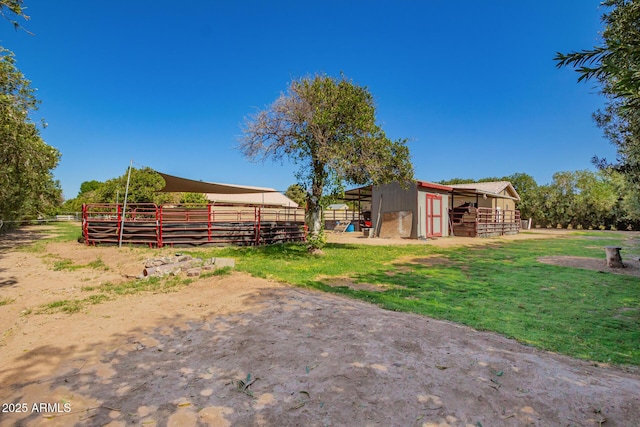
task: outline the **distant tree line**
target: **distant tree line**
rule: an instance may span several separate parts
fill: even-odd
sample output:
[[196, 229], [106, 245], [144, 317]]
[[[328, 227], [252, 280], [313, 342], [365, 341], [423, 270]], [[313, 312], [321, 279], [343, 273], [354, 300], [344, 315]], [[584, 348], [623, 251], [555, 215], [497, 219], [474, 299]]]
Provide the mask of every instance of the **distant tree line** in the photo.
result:
[[640, 229], [640, 201], [637, 196], [637, 190], [622, 174], [612, 169], [603, 169], [595, 172], [585, 170], [558, 172], [554, 174], [551, 184], [540, 185], [529, 174], [519, 173], [502, 177], [489, 177], [478, 180], [456, 178], [439, 182], [444, 185], [477, 182], [510, 181], [522, 199], [516, 203], [516, 208], [520, 210], [522, 219], [532, 218], [533, 225], [543, 227], [561, 227], [603, 229]]
[[[486, 177], [478, 180], [462, 178], [456, 178], [438, 182], [445, 185], [477, 182], [510, 181], [522, 199], [516, 205], [523, 219], [531, 218], [534, 225], [542, 227], [562, 227], [602, 229], [640, 229], [640, 201], [636, 196], [636, 191], [620, 173], [612, 170], [587, 171], [588, 170], [558, 172], [554, 174], [550, 184], [539, 185], [532, 176], [525, 173], [518, 173], [501, 177]], [[206, 197], [199, 193], [169, 193], [157, 192], [165, 185], [162, 177], [150, 168], [132, 168], [127, 203], [153, 203], [157, 204], [182, 203], [208, 203]], [[84, 203], [123, 203], [124, 199], [128, 169], [121, 176], [102, 182], [95, 180], [82, 182], [77, 197], [68, 200], [57, 210], [61, 213], [80, 212]], [[307, 194], [299, 184], [293, 184], [287, 190], [285, 194], [304, 208]]]

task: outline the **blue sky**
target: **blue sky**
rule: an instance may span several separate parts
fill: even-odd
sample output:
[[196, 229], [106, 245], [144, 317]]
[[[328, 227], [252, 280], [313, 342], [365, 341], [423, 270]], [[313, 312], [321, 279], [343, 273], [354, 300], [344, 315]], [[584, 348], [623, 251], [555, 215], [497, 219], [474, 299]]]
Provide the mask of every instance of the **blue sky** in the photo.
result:
[[244, 117], [271, 104], [292, 80], [317, 72], [337, 76], [342, 72], [356, 84], [368, 87], [376, 100], [378, 121], [391, 139], [408, 138], [417, 179], [436, 181], [457, 177], [478, 178], [523, 172], [532, 175], [539, 184], [549, 183], [554, 172], [592, 168], [590, 160], [593, 155], [615, 158], [615, 152], [590, 117], [604, 103], [594, 83], [577, 84], [575, 71], [555, 68], [554, 53], [587, 48], [597, 44], [603, 10], [595, 0], [495, 1], [491, 2], [431, 0], [417, 1], [218, 1], [114, 0], [109, 2], [26, 0], [29, 33], [14, 30], [8, 22], [0, 26], [0, 44], [16, 53], [18, 67], [33, 84], [42, 103], [34, 118], [44, 117], [49, 126], [41, 132], [44, 139], [63, 153], [56, 174], [68, 199], [76, 196], [82, 181], [108, 179], [124, 174], [130, 162], [179, 176], [207, 181], [274, 187], [283, 190], [295, 182], [293, 165], [248, 162], [236, 148]]

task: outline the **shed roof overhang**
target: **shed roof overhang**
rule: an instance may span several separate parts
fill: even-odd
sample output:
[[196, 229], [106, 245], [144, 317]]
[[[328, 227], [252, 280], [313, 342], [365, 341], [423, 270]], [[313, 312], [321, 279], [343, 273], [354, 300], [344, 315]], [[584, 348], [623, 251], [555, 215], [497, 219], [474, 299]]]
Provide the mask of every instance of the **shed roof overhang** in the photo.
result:
[[448, 192], [453, 190], [453, 187], [448, 186], [440, 184], [423, 181], [416, 181], [418, 187], [420, 188], [424, 188], [438, 190], [446, 191]]
[[350, 201], [372, 201], [373, 186], [369, 185], [345, 191], [344, 196], [341, 200]]
[[521, 199], [513, 197], [512, 196], [502, 195], [487, 191], [475, 189], [463, 189], [455, 188], [451, 190], [453, 196], [472, 197], [478, 196], [478, 195], [489, 198], [494, 198], [507, 199], [517, 201]]
[[217, 183], [213, 183], [193, 180], [174, 176], [160, 172], [157, 172], [162, 176], [165, 181], [165, 186], [159, 192], [181, 192], [204, 193], [231, 194], [271, 193], [272, 192], [277, 192], [277, 190], [270, 188], [237, 185]]

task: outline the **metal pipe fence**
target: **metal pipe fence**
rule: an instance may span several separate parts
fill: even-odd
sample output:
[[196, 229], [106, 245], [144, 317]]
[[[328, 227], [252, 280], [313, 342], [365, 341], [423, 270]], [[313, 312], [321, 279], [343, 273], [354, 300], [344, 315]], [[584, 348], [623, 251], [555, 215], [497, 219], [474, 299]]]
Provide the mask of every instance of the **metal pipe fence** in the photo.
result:
[[83, 236], [87, 245], [106, 244], [115, 244], [120, 240], [126, 244], [143, 244], [152, 247], [211, 244], [218, 245], [232, 244], [243, 245], [258, 245], [292, 241], [305, 241], [304, 210], [293, 208], [280, 208], [244, 205], [178, 205], [128, 204], [125, 212], [122, 204], [83, 204], [82, 221]]

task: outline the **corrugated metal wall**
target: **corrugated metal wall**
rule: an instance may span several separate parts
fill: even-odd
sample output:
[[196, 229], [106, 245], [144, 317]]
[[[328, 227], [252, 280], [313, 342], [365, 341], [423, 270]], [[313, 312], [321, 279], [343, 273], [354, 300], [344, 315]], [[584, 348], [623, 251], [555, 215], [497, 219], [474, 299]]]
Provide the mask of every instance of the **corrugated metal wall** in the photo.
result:
[[411, 238], [417, 238], [417, 213], [416, 209], [417, 189], [415, 184], [411, 185], [409, 189], [404, 189], [397, 183], [388, 184], [374, 187], [373, 191], [371, 213], [372, 211], [372, 223], [375, 228], [377, 225], [376, 233], [379, 232], [382, 219], [382, 214], [386, 212], [409, 211], [413, 212], [413, 222], [411, 234]]
[[[373, 191], [371, 213], [372, 211], [372, 223], [374, 227], [378, 227], [376, 231], [378, 231], [382, 220], [381, 216], [386, 212], [411, 211], [413, 215], [412, 224], [412, 228], [410, 237], [414, 239], [422, 237], [426, 237], [426, 194], [436, 194], [442, 196], [442, 237], [449, 236], [449, 224], [448, 209], [450, 205], [450, 195], [448, 192], [424, 188], [418, 188], [417, 185], [413, 185], [408, 189], [404, 189], [397, 183], [393, 183], [380, 186], [374, 187]], [[377, 219], [380, 213], [380, 220]]]

